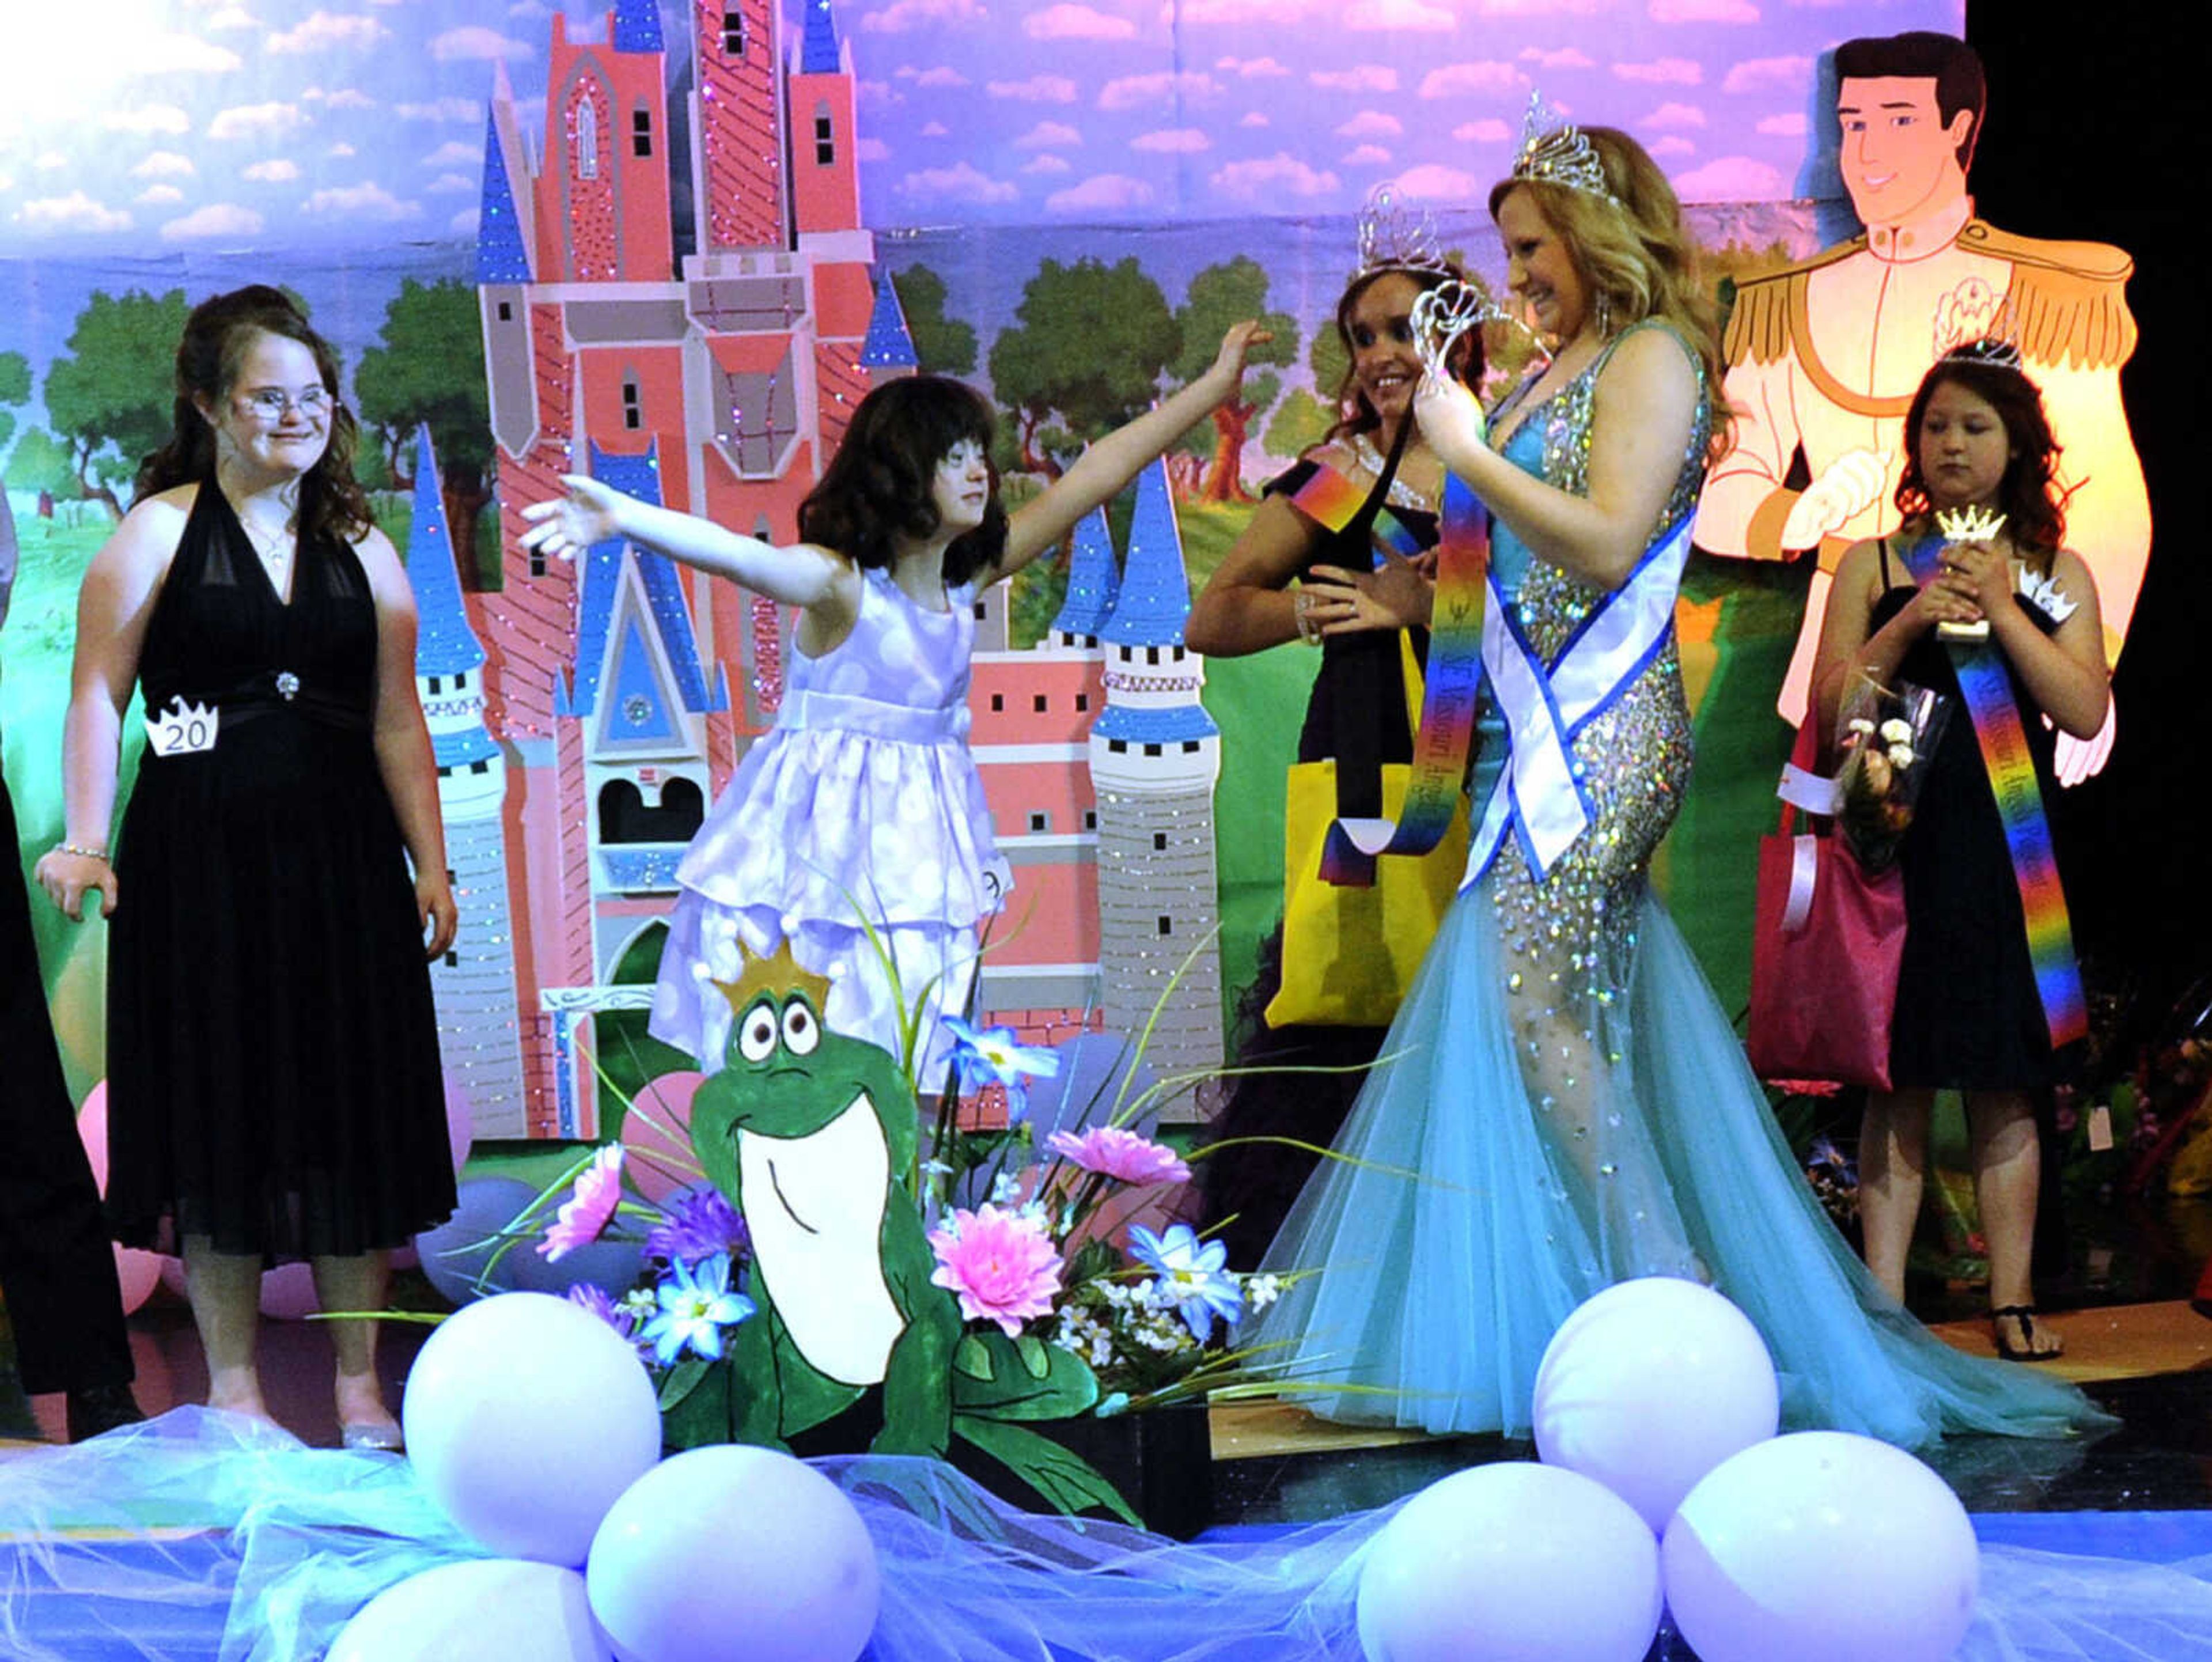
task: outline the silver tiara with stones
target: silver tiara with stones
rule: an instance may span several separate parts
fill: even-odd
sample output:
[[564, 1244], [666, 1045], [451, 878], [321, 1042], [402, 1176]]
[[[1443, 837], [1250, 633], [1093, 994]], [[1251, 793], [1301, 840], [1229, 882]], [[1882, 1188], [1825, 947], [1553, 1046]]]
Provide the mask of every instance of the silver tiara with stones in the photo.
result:
[[1622, 205], [1610, 188], [1601, 156], [1584, 132], [1571, 123], [1537, 91], [1532, 90], [1510, 176], [1516, 180], [1547, 182], [1597, 197], [1617, 206]]
[[1457, 277], [1459, 269], [1442, 248], [1433, 218], [1427, 210], [1408, 204], [1401, 196], [1395, 182], [1385, 181], [1371, 190], [1358, 215], [1358, 265], [1355, 282], [1382, 271], [1402, 270], [1449, 277]]

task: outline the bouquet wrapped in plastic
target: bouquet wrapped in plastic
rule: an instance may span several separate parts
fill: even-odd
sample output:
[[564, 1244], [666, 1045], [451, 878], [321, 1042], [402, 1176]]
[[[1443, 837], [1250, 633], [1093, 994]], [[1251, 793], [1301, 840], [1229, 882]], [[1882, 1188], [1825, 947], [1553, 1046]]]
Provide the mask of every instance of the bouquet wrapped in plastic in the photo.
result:
[[1892, 867], [1910, 824], [1927, 761], [1940, 738], [1954, 700], [1944, 695], [1904, 681], [1887, 688], [1861, 674], [1847, 691], [1838, 718], [1837, 745], [1842, 757], [1836, 779], [1837, 825], [1863, 872], [1875, 875]]

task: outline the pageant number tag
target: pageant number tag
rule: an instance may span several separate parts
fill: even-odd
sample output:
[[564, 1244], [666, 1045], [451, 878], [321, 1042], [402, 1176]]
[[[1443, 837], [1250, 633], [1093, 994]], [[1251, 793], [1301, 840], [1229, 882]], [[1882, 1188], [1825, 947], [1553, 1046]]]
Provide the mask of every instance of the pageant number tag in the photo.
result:
[[215, 748], [217, 738], [219, 710], [205, 705], [188, 705], [180, 696], [172, 699], [168, 708], [157, 715], [147, 717], [145, 723], [150, 748], [156, 756], [172, 756], [210, 752]]

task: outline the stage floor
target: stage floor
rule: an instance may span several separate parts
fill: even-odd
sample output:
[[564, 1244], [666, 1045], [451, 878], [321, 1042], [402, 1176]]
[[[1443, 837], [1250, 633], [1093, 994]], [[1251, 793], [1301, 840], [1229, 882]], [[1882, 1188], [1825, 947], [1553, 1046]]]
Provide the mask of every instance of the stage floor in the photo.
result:
[[[1951, 1438], [1929, 1458], [1973, 1513], [2212, 1510], [2212, 1323], [2176, 1300], [2075, 1310], [2051, 1318], [2069, 1344], [2060, 1371], [2123, 1420], [2122, 1428], [2101, 1438], [2059, 1444], [1995, 1438]], [[1284, 1404], [1237, 1404], [1212, 1410], [1212, 1522], [1220, 1526], [1311, 1522], [1383, 1505], [1469, 1464], [1532, 1455], [1529, 1445], [1498, 1437], [1446, 1438], [1333, 1425]], [[267, 1396], [282, 1422], [311, 1444], [334, 1446], [337, 1429], [328, 1392], [329, 1337], [317, 1323], [264, 1321], [263, 1348]], [[163, 1301], [138, 1312], [131, 1322], [141, 1403], [151, 1413], [201, 1400], [206, 1381], [196, 1335], [182, 1304]], [[60, 1398], [25, 1399], [0, 1352], [0, 1444], [60, 1439]], [[380, 1358], [394, 1405], [410, 1361], [428, 1329], [394, 1323], [386, 1327]], [[1986, 1323], [1958, 1321], [1934, 1330], [1961, 1349], [1986, 1355], [1991, 1348]]]

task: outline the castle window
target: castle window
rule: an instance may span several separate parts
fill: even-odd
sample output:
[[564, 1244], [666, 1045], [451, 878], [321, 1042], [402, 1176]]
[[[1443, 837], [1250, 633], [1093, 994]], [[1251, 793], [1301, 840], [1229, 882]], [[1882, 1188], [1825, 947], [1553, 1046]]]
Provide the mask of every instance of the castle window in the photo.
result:
[[1146, 662], [1151, 665], [1158, 665], [1160, 661], [1160, 655], [1159, 649], [1157, 646], [1146, 648]]
[[1049, 830], [1049, 814], [1043, 811], [1033, 811], [1028, 816], [1028, 829], [1033, 832], [1044, 832]]
[[988, 610], [987, 602], [978, 601], [972, 606], [973, 617], [979, 621], [986, 619]]
[[444, 965], [450, 968], [458, 967], [459, 962], [457, 950], [448, 949], [443, 956]]
[[814, 133], [817, 166], [830, 166], [836, 161], [836, 148], [833, 121], [826, 103], [818, 103], [814, 118]]
[[633, 155], [638, 158], [650, 158], [653, 154], [652, 119], [650, 109], [641, 105], [634, 110], [632, 126]]
[[596, 180], [599, 175], [599, 155], [596, 101], [587, 92], [576, 105], [573, 140], [578, 178], [584, 180]]
[[1097, 825], [1097, 815], [1095, 808], [1083, 811], [1082, 822], [1084, 830], [1096, 831]]
[[1075, 697], [1075, 709], [1079, 713], [1087, 711], [1089, 708], [1088, 692], [1079, 692]]
[[541, 552], [533, 548], [529, 557], [529, 574], [534, 577], [542, 577], [547, 575], [546, 557]]
[[441, 690], [441, 678], [437, 676], [428, 677], [428, 694], [432, 697], [440, 696]]
[[489, 771], [489, 759], [478, 758], [471, 764], [469, 770], [472, 775], [484, 775]]
[[1085, 648], [1095, 649], [1098, 645], [1098, 639], [1097, 636], [1086, 634], [1084, 638]]
[[1157, 921], [1158, 934], [1164, 938], [1172, 934], [1172, 918], [1167, 915], [1159, 915]]
[[1163, 754], [1162, 746], [1158, 743], [1146, 743], [1143, 748], [1143, 753], [1147, 757], [1158, 757]]
[[622, 399], [623, 409], [623, 423], [626, 429], [635, 430], [640, 429], [642, 423], [640, 387], [635, 374], [625, 374], [622, 385]]
[[745, 52], [745, 32], [744, 15], [738, 8], [725, 8], [722, 15], [722, 49], [726, 57], [741, 58]]
[[1167, 835], [1164, 832], [1154, 832], [1152, 841], [1154, 851], [1165, 851], [1168, 845]]
[[1001, 712], [1004, 709], [1004, 695], [1000, 693], [994, 693], [991, 695], [990, 706], [994, 712]]
[[1043, 694], [1037, 694], [1033, 697], [1033, 710], [1037, 713], [1045, 713], [1048, 708], [1048, 697]]
[[1187, 740], [1182, 742], [1182, 748], [1183, 752], [1187, 754], [1198, 752], [1200, 748], [1200, 741], [1194, 740]]
[[1133, 661], [1133, 650], [1127, 646], [1124, 645], [1118, 648], [1118, 654], [1120, 661], [1127, 663]]
[[514, 314], [512, 302], [502, 300], [497, 303], [497, 317], [500, 321], [512, 321]]
[[451, 691], [458, 694], [465, 690], [467, 683], [467, 672], [460, 672], [453, 677]]
[[705, 801], [698, 784], [681, 776], [669, 779], [662, 788], [658, 807], [647, 807], [639, 786], [625, 778], [611, 781], [600, 791], [598, 801], [599, 841], [603, 844], [686, 843], [703, 822]]
[[1115, 754], [1127, 753], [1127, 741], [1115, 739], [1109, 741], [1109, 752]]
[[1186, 657], [1186, 648], [1182, 645], [1177, 645], [1173, 648], [1172, 654], [1172, 661], [1182, 662]]

